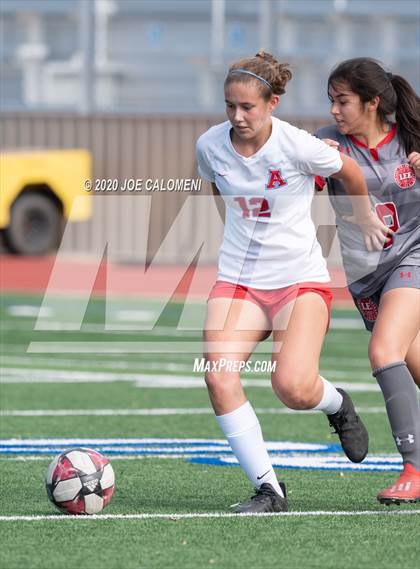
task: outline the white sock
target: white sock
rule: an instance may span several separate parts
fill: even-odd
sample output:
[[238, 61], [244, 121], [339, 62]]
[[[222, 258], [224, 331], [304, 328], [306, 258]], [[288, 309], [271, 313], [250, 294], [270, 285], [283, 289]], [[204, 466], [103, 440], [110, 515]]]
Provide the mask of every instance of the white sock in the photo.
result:
[[237, 409], [227, 414], [215, 416], [240, 465], [243, 469], [253, 485], [258, 488], [264, 483], [269, 483], [281, 497], [283, 494], [273, 468], [264, 442], [260, 425], [257, 417], [249, 401]]
[[325, 414], [330, 415], [336, 413], [340, 408], [342, 404], [343, 398], [341, 394], [337, 390], [331, 383], [321, 376], [320, 377], [323, 383], [324, 389], [322, 398], [318, 405], [313, 408], [313, 410], [319, 410], [324, 412]]

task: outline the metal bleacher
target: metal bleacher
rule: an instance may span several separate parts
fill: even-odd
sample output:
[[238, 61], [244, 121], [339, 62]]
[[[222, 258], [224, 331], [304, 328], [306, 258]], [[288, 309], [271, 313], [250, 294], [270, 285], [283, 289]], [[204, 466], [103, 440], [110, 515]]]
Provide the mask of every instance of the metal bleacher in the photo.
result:
[[0, 9], [2, 36], [2, 83], [0, 104], [3, 109], [78, 110], [81, 98], [82, 42], [80, 28], [87, 1], [95, 15], [90, 33], [95, 37], [95, 50], [93, 54], [94, 102], [92, 110], [119, 112], [223, 112], [221, 86], [227, 63], [252, 53], [262, 47], [290, 63], [295, 76], [282, 103], [283, 112], [289, 115], [318, 117], [327, 115], [328, 103], [325, 91], [326, 78], [331, 67], [340, 60], [361, 55], [376, 57], [394, 72], [403, 74], [418, 91], [420, 84], [420, 4], [419, 0], [84, 0], [1, 0]]

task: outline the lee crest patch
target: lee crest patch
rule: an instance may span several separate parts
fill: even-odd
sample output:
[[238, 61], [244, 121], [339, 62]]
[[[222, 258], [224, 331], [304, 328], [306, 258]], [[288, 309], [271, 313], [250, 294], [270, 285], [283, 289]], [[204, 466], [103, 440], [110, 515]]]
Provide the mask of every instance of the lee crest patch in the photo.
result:
[[357, 305], [365, 320], [369, 322], [375, 322], [378, 314], [378, 306], [371, 297], [366, 298], [358, 299], [356, 301]]
[[394, 179], [396, 183], [401, 189], [405, 189], [410, 188], [415, 184], [416, 180], [416, 176], [413, 168], [409, 164], [405, 163], [396, 167], [394, 173]]

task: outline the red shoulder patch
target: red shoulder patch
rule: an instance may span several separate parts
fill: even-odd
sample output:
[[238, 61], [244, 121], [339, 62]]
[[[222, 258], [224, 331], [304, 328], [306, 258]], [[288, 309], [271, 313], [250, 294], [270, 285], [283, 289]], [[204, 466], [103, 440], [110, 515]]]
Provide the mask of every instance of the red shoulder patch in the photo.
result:
[[416, 181], [416, 176], [414, 170], [407, 162], [396, 167], [394, 173], [394, 179], [396, 183], [400, 188], [405, 189], [412, 187]]

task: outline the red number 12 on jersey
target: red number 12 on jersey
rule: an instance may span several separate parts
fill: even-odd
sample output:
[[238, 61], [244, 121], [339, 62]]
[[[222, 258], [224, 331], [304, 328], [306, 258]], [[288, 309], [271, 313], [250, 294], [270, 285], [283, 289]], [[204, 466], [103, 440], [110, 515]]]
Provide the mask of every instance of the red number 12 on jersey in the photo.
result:
[[242, 197], [237, 197], [233, 199], [239, 204], [242, 211], [242, 218], [259, 217], [271, 217], [271, 213], [270, 208], [268, 201], [264, 198], [254, 197], [249, 199]]

